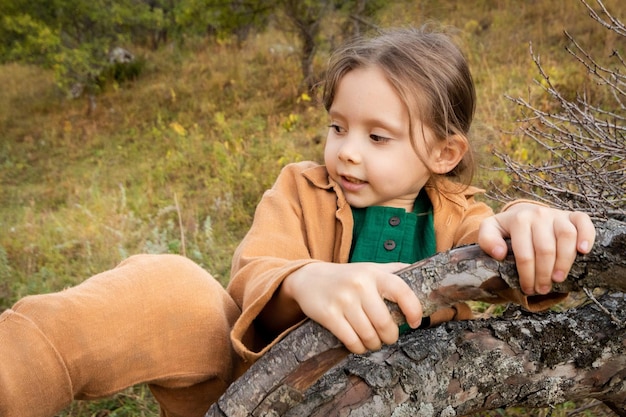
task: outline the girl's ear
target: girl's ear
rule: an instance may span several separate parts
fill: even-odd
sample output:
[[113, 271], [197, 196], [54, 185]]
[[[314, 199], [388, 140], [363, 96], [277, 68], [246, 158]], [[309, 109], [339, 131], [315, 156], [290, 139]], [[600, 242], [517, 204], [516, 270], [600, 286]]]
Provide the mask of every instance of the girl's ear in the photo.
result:
[[456, 134], [448, 137], [446, 141], [441, 141], [436, 144], [434, 150], [431, 154], [431, 168], [434, 173], [442, 175], [451, 172], [459, 163], [463, 158], [468, 150], [469, 146], [466, 136]]

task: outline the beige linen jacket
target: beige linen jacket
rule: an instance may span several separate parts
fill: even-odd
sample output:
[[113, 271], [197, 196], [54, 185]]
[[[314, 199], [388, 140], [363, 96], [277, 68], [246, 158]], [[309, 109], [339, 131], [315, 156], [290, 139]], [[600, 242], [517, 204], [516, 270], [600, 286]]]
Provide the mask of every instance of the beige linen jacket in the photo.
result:
[[[231, 278], [227, 291], [243, 311], [230, 333], [235, 350], [249, 364], [257, 359], [286, 334], [290, 328], [272, 341], [265, 340], [255, 327], [255, 320], [287, 276], [308, 263], [319, 261], [348, 263], [352, 240], [353, 220], [351, 210], [338, 184], [331, 180], [325, 167], [312, 162], [302, 162], [287, 165], [279, 175], [273, 187], [264, 194], [257, 208], [251, 228], [236, 250], [233, 258]], [[484, 191], [473, 187], [463, 188], [451, 182], [443, 182], [437, 188], [427, 184], [426, 189], [434, 209], [434, 225], [436, 237], [436, 248], [438, 252], [457, 246], [476, 242], [480, 221], [493, 214], [490, 207], [474, 200], [474, 196]]]

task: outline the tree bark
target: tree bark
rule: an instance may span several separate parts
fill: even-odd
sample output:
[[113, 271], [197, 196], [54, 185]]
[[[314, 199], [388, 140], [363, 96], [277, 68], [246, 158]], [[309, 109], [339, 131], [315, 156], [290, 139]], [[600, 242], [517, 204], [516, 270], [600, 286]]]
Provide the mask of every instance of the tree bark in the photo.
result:
[[[595, 398], [606, 403], [620, 415], [626, 415], [626, 274], [626, 222], [609, 221], [597, 224], [598, 235], [593, 251], [587, 255], [579, 255], [566, 282], [555, 291], [568, 291], [599, 287], [606, 290], [597, 300], [588, 292], [592, 300], [583, 305], [564, 312], [530, 313], [520, 309], [499, 318], [446, 323], [435, 328], [412, 331], [402, 335], [398, 343], [364, 355], [350, 354], [332, 334], [313, 321], [308, 321], [287, 336], [237, 380], [208, 412], [206, 417], [225, 416], [454, 416], [514, 405], [533, 408], [586, 398]], [[463, 300], [478, 299], [496, 301], [515, 299], [511, 294], [519, 294], [513, 256], [499, 263], [473, 246], [467, 246], [437, 255], [398, 272], [416, 292], [428, 313]], [[400, 322], [402, 318], [396, 307], [390, 305]]]

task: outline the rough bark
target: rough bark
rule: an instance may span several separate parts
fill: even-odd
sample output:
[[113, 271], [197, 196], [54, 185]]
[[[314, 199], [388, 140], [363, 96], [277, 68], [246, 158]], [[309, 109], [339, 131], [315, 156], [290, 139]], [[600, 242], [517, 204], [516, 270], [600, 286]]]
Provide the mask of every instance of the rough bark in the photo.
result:
[[[534, 408], [584, 398], [596, 398], [606, 403], [620, 415], [626, 415], [626, 282], [626, 223], [608, 221], [598, 225], [597, 241], [591, 254], [578, 256], [567, 281], [556, 291], [568, 291], [599, 287], [606, 290], [599, 298], [565, 312], [531, 313], [516, 309], [517, 316], [447, 323], [435, 328], [407, 332], [397, 343], [365, 355], [349, 354], [335, 337], [315, 322], [306, 322], [274, 347], [235, 382], [209, 411], [206, 416], [454, 416], [507, 406], [518, 405]], [[460, 300], [478, 299], [496, 301], [515, 298], [510, 296], [518, 285], [513, 256], [500, 263], [491, 259], [473, 245], [442, 253], [398, 272], [416, 292], [429, 312]]]

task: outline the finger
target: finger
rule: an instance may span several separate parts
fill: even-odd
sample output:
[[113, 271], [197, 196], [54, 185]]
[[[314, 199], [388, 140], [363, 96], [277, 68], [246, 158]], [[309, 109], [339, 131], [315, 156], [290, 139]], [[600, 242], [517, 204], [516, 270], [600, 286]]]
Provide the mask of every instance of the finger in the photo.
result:
[[421, 323], [423, 312], [422, 306], [417, 296], [412, 290], [406, 282], [396, 275], [389, 275], [388, 277], [377, 282], [378, 290], [382, 297], [397, 304], [404, 315], [407, 322], [412, 328], [417, 328]]
[[350, 323], [344, 318], [334, 321], [325, 327], [341, 341], [350, 352], [360, 354], [367, 352], [367, 349]]
[[482, 221], [479, 227], [478, 244], [484, 252], [497, 259], [502, 260], [506, 255], [508, 249], [504, 238], [509, 236], [509, 234], [505, 232], [498, 222], [495, 216], [492, 216]]
[[350, 325], [358, 337], [362, 345], [368, 350], [376, 350], [380, 349], [383, 343], [370, 319], [362, 307], [359, 306], [347, 311], [345, 316], [347, 321]]
[[398, 326], [393, 319], [386, 304], [381, 297], [377, 295], [363, 300], [363, 306], [369, 320], [376, 332], [378, 337], [382, 343], [388, 344], [392, 344], [396, 342], [399, 336], [399, 331]]
[[585, 213], [579, 212], [572, 212], [570, 215], [570, 220], [576, 228], [578, 233], [577, 240], [577, 250], [581, 253], [585, 254], [590, 251], [595, 241], [596, 233], [595, 227], [589, 216]]
[[523, 292], [530, 295], [535, 294], [535, 250], [533, 246], [532, 231], [529, 226], [530, 222], [525, 219], [528, 215], [527, 213], [517, 213], [518, 220], [513, 222], [510, 229], [511, 241], [511, 246], [515, 257], [516, 267], [518, 272], [520, 284]]
[[552, 280], [555, 282], [561, 282], [565, 280], [576, 257], [577, 253], [577, 230], [575, 226], [569, 219], [557, 218], [554, 223], [554, 234], [556, 238], [556, 257], [552, 274]]
[[[531, 227], [531, 232], [532, 246], [534, 249], [534, 290], [536, 293], [543, 294], [550, 292], [552, 285], [552, 281], [557, 255], [557, 240], [554, 224], [558, 222], [558, 217], [554, 219], [550, 219], [552, 223], [548, 223], [548, 228], [545, 225], [534, 222]], [[538, 214], [547, 216], [550, 214], [540, 210]]]

